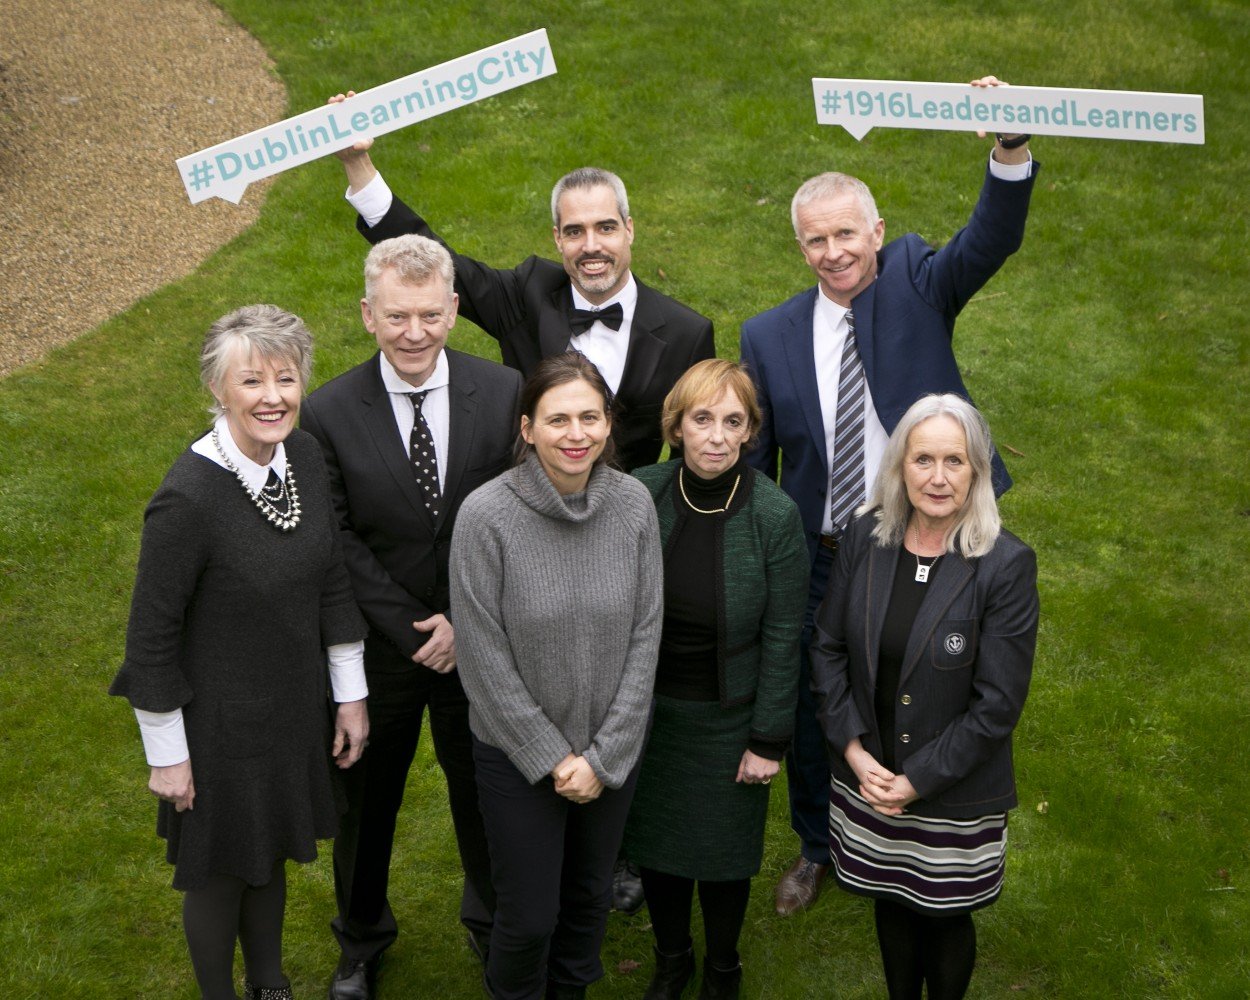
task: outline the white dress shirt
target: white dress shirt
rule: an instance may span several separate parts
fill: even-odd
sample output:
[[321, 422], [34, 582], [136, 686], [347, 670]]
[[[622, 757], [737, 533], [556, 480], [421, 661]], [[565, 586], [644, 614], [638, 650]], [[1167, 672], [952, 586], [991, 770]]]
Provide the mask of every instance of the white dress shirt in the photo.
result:
[[[181, 708], [168, 712], [151, 712], [135, 708], [147, 761], [152, 766], [167, 766], [185, 762], [189, 757]], [[327, 647], [327, 653], [331, 685], [336, 703], [358, 701], [368, 696], [363, 659], [364, 642], [358, 641]], [[224, 452], [242, 475], [252, 491], [257, 492], [265, 485], [271, 470], [285, 483], [286, 457], [283, 443], [277, 443], [272, 461], [262, 467], [241, 452], [230, 433], [227, 419], [224, 415], [218, 417], [214, 426]], [[228, 467], [214, 444], [211, 432], [193, 443], [191, 450], [224, 468]]]

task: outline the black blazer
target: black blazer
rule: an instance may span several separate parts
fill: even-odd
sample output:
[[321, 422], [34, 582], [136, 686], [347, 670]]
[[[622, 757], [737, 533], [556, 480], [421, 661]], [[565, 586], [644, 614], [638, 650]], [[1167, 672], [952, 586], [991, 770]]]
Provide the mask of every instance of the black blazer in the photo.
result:
[[880, 637], [900, 549], [879, 547], [870, 539], [875, 517], [870, 513], [852, 522], [836, 555], [828, 591], [816, 614], [816, 631], [811, 647], [812, 685], [835, 776], [856, 788], [858, 783], [843, 756], [848, 741], [857, 736], [875, 759], [882, 760], [882, 739], [894, 740], [896, 762], [922, 797], [907, 809], [918, 815], [965, 819], [1002, 811], [1017, 805], [1012, 762], [1011, 735], [1023, 708], [1031, 675], [1039, 613], [1035, 553], [1019, 539], [1004, 529], [990, 553], [976, 560], [949, 553], [931, 583], [914, 623], [901, 672], [893, 733], [879, 733], [874, 704]]
[[[638, 295], [624, 371], [614, 404], [613, 433], [621, 466], [627, 470], [658, 461], [661, 452], [660, 411], [664, 399], [679, 377], [695, 363], [715, 356], [712, 321], [636, 280]], [[570, 279], [559, 263], [533, 255], [511, 270], [495, 270], [448, 247], [454, 259], [461, 314], [499, 341], [503, 362], [528, 377], [543, 358], [567, 352], [571, 335], [567, 314], [572, 305]], [[447, 245], [422, 218], [396, 197], [387, 214], [376, 226], [369, 227], [358, 217], [357, 228], [371, 243], [413, 232]]]
[[321, 443], [329, 477], [332, 499], [340, 525], [344, 552], [357, 602], [371, 627], [365, 653], [368, 670], [399, 671], [411, 669], [411, 657], [428, 637], [412, 628], [412, 623], [446, 611], [449, 605], [448, 556], [455, 517], [464, 497], [510, 465], [521, 381], [517, 373], [487, 360], [445, 348], [449, 366], [449, 441], [444, 493], [449, 502], [438, 518], [433, 518], [421, 499], [382, 379], [378, 354], [315, 390], [303, 403], [301, 425]]

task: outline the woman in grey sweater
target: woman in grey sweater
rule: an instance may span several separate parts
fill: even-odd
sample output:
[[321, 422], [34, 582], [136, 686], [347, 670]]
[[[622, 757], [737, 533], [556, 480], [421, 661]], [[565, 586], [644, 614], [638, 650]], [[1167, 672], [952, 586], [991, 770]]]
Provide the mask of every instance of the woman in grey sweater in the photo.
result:
[[522, 391], [518, 465], [470, 495], [459, 513], [451, 550], [451, 611], [457, 627], [457, 664], [469, 701], [481, 809], [484, 816], [498, 901], [485, 975], [486, 989], [499, 1000], [582, 997], [588, 984], [603, 976], [599, 953], [608, 914], [613, 867], [631, 801], [650, 710], [662, 615], [662, 571], [656, 511], [644, 486], [610, 467], [611, 394], [595, 366], [572, 352], [542, 361]]

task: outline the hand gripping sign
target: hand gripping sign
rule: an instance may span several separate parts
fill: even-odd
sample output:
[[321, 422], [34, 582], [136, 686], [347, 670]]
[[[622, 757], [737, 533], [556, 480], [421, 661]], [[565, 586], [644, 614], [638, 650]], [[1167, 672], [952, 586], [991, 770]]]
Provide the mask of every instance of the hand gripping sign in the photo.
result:
[[846, 79], [812, 78], [818, 123], [842, 126], [859, 141], [874, 127], [1035, 134], [1195, 144], [1204, 144], [1203, 99], [1201, 95], [1029, 87], [974, 87], [964, 84]]
[[365, 91], [339, 104], [326, 105], [176, 160], [191, 203], [216, 196], [236, 204], [250, 183], [348, 147], [364, 138], [378, 136], [557, 73], [545, 29], [540, 29]]

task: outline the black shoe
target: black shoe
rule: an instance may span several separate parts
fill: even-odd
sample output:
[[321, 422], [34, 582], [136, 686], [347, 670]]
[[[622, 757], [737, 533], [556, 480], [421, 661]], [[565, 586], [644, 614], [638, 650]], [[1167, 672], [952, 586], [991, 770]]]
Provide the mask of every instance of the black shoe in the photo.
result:
[[739, 1000], [742, 975], [741, 963], [732, 970], [720, 970], [705, 961], [703, 980], [698, 1000]]
[[695, 964], [692, 948], [676, 956], [667, 956], [653, 948], [657, 967], [642, 1000], [679, 1000], [695, 971]]
[[586, 996], [586, 987], [566, 984], [548, 980], [545, 996], [546, 1000], [583, 1000]]
[[283, 986], [275, 987], [261, 987], [255, 985], [245, 979], [245, 1000], [293, 1000], [289, 980]]
[[638, 867], [623, 859], [618, 859], [614, 869], [613, 882], [612, 909], [632, 916], [640, 910], [644, 902], [644, 894]]
[[380, 959], [375, 957], [369, 960], [353, 959], [344, 955], [340, 959], [328, 991], [328, 1000], [373, 1000], [375, 994], [377, 970]]

